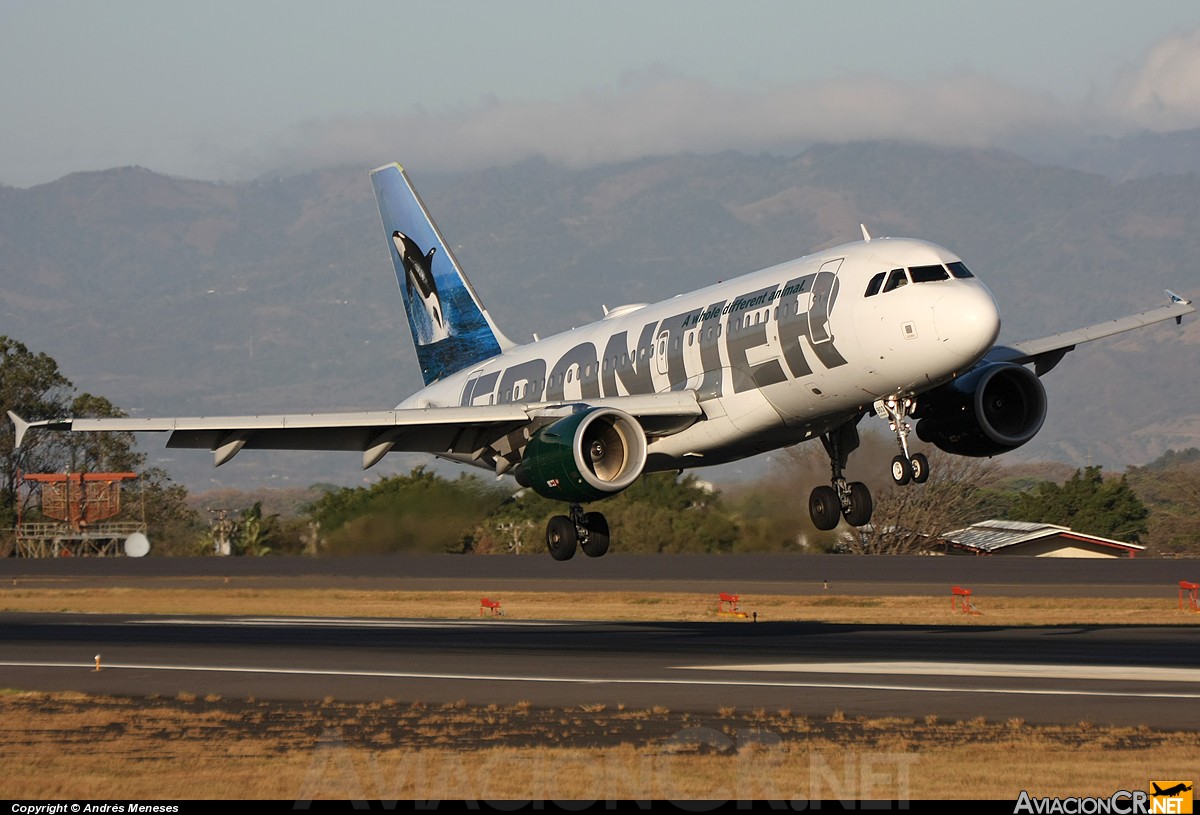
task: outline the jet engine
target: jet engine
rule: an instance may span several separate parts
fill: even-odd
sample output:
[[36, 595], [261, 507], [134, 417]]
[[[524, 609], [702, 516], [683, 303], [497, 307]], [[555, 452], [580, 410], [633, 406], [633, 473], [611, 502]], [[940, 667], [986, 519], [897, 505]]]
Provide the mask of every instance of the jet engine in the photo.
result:
[[966, 456], [989, 457], [1017, 448], [1032, 439], [1040, 429], [1046, 416], [1047, 403], [1044, 389], [1036, 375], [1025, 367], [1011, 363], [983, 363], [956, 380], [921, 396], [914, 416], [919, 420], [916, 427], [918, 437], [949, 453]]
[[607, 497], [629, 487], [643, 471], [647, 457], [646, 433], [634, 417], [618, 409], [597, 407], [580, 411], [543, 428], [530, 440], [515, 474], [518, 482], [547, 498], [573, 503], [585, 503]]

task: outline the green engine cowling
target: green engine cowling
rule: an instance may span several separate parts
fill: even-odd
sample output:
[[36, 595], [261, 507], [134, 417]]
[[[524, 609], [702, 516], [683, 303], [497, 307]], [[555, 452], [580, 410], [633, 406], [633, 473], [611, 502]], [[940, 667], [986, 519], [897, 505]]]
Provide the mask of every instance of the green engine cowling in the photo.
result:
[[515, 474], [518, 482], [546, 498], [572, 503], [585, 503], [608, 497], [630, 486], [643, 471], [648, 456], [644, 430], [634, 417], [614, 408], [591, 408], [580, 411], [543, 428], [529, 442]]

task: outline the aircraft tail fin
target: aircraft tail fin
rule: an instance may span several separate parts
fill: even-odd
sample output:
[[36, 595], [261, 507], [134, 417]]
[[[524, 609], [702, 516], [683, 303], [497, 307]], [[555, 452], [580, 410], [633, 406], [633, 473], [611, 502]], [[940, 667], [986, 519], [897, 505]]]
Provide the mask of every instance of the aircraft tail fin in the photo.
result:
[[426, 385], [490, 358], [513, 345], [498, 329], [485, 309], [401, 166], [393, 162], [370, 172], [390, 254], [398, 281], [423, 377]]

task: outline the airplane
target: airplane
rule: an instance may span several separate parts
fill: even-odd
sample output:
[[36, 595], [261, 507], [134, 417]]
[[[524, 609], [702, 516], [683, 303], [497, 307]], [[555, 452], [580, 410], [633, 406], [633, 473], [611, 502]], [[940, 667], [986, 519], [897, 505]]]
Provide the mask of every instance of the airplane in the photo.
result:
[[1184, 782], [1178, 783], [1165, 789], [1161, 789], [1157, 783], [1151, 782], [1155, 792], [1150, 793], [1154, 797], [1164, 796], [1169, 797], [1174, 797], [1184, 792], [1193, 790], [1192, 785], [1188, 785]]
[[546, 524], [547, 551], [557, 560], [606, 554], [611, 538], [605, 515], [582, 506], [618, 494], [645, 473], [717, 465], [819, 438], [830, 460], [831, 482], [811, 490], [809, 515], [820, 530], [869, 524], [874, 504], [868, 487], [843, 476], [848, 459], [859, 444], [858, 424], [872, 412], [885, 420], [898, 446], [890, 471], [896, 484], [924, 483], [930, 476], [927, 456], [910, 450], [909, 433], [954, 455], [991, 456], [1020, 447], [1036, 435], [1047, 413], [1042, 377], [1078, 344], [1193, 313], [1191, 302], [1168, 291], [1169, 305], [1078, 330], [1011, 345], [996, 345], [1001, 319], [990, 289], [952, 251], [927, 241], [873, 236], [861, 225], [862, 239], [652, 304], [634, 303], [610, 309], [595, 323], [519, 346], [500, 332], [401, 166], [393, 162], [369, 173], [425, 386], [391, 410], [320, 414], [181, 418], [55, 419], [28, 421], [10, 412], [18, 445], [31, 427], [62, 431], [169, 432], [167, 447], [208, 449], [220, 467], [244, 449], [356, 451], [367, 470], [391, 451], [421, 452], [515, 477], [518, 484], [569, 507]]

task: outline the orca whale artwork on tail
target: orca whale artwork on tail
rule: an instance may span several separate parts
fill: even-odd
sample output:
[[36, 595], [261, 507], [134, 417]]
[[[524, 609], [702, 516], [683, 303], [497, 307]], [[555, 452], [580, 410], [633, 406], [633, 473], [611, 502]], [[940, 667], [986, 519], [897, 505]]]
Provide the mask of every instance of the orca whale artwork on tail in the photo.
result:
[[392, 261], [400, 288], [424, 381], [427, 385], [465, 366], [493, 357], [512, 345], [492, 324], [456, 260], [402, 169], [396, 164], [393, 172], [374, 172], [372, 176], [384, 229], [388, 235]]
[[[449, 335], [449, 330], [435, 280], [431, 270], [436, 248], [431, 248], [425, 256], [413, 240], [397, 230], [392, 233], [392, 238], [404, 270], [404, 288], [408, 313], [416, 344], [422, 346], [446, 339]], [[416, 309], [418, 303], [422, 310]]]
[[568, 506], [546, 524], [546, 545], [554, 559], [602, 555], [609, 549], [610, 533], [604, 514], [582, 506], [618, 494], [645, 473], [719, 464], [818, 439], [829, 456], [831, 477], [808, 495], [809, 516], [818, 529], [869, 524], [874, 506], [867, 486], [844, 475], [848, 458], [859, 445], [858, 425], [871, 414], [883, 419], [897, 444], [890, 472], [897, 485], [922, 484], [930, 475], [928, 458], [910, 448], [910, 433], [952, 455], [991, 456], [1015, 449], [1036, 436], [1048, 411], [1041, 379], [1076, 345], [1193, 313], [1191, 302], [1168, 291], [1169, 304], [1137, 314], [1035, 340], [997, 345], [1001, 319], [992, 293], [955, 253], [937, 244], [910, 238], [873, 238], [863, 226], [861, 239], [656, 303], [608, 308], [597, 322], [517, 346], [496, 327], [400, 165], [390, 163], [371, 172], [384, 231], [425, 386], [393, 409], [327, 414], [126, 419], [25, 419], [10, 412], [18, 445], [31, 428], [65, 431], [168, 432], [167, 447], [208, 449], [219, 467], [243, 450], [354, 450], [368, 469], [392, 451], [421, 452], [514, 477], [519, 484]]

